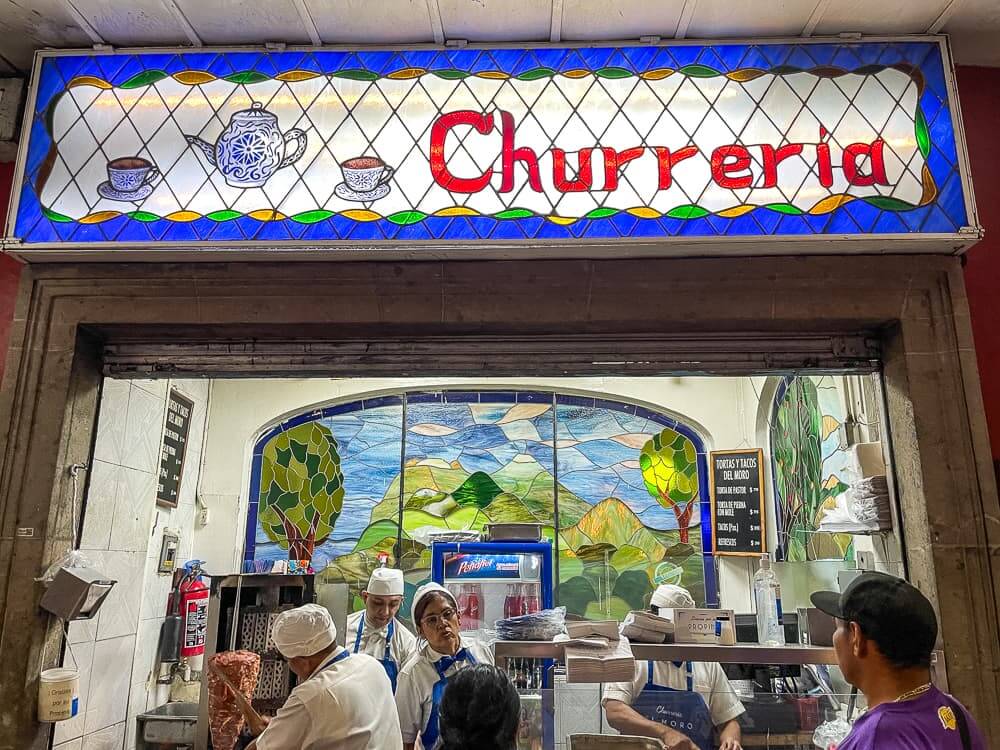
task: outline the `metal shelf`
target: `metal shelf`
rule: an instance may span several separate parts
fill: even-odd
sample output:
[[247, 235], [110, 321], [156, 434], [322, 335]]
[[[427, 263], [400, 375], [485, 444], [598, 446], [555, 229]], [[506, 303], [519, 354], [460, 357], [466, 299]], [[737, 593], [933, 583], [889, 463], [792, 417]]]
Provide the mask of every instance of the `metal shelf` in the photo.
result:
[[642, 644], [636, 643], [631, 645], [634, 657], [639, 660], [708, 662], [725, 663], [775, 665], [814, 665], [818, 664], [833, 665], [838, 664], [833, 647], [808, 646], [804, 645], [766, 646], [745, 643], [729, 646], [709, 644]]
[[[631, 643], [631, 649], [636, 660], [707, 662], [774, 665], [837, 664], [833, 647], [790, 645], [778, 647], [763, 646], [756, 644], [738, 644], [734, 646], [707, 644], [649, 644]], [[496, 661], [501, 668], [508, 658], [563, 659], [563, 643], [544, 641], [495, 641], [493, 647]]]

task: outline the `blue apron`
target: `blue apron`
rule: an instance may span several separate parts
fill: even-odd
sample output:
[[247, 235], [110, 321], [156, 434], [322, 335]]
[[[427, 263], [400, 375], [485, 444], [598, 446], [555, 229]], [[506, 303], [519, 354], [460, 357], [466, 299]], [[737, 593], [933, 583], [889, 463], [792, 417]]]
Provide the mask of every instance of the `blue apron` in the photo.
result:
[[[391, 652], [391, 642], [394, 635], [394, 619], [389, 622], [386, 639], [386, 645], [381, 663], [391, 683], [392, 693], [396, 694], [398, 671], [398, 664], [392, 659]], [[359, 653], [365, 618], [363, 614], [359, 621], [357, 634], [354, 646], [354, 653]]]
[[338, 654], [326, 662], [313, 673], [314, 675], [343, 660], [349, 657], [350, 653], [345, 649]]
[[644, 689], [632, 704], [634, 710], [648, 720], [660, 723], [686, 735], [701, 750], [713, 750], [713, 724], [709, 709], [703, 697], [694, 691], [691, 663], [686, 662], [686, 674], [687, 690], [678, 690], [655, 684], [653, 680], [653, 661], [647, 663], [648, 678]]
[[446, 671], [454, 664], [461, 661], [466, 661], [474, 665], [477, 661], [466, 648], [461, 648], [454, 657], [445, 656], [438, 660], [434, 665], [439, 677], [438, 682], [433, 686], [432, 697], [432, 709], [426, 726], [420, 734], [421, 744], [425, 750], [433, 750], [439, 739], [439, 708], [447, 682]]
[[[244, 725], [234, 747], [234, 750], [244, 750], [258, 738], [251, 734], [248, 727]], [[316, 670], [310, 678], [333, 665], [349, 657], [350, 653], [345, 649], [329, 660]]]

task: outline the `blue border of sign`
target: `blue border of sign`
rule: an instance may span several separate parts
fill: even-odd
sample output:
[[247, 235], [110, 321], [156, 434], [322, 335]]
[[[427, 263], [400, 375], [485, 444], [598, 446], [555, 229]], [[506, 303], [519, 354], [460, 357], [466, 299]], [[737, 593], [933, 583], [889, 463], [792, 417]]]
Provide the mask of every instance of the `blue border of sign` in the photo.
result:
[[[26, 127], [28, 140], [13, 233], [24, 244], [62, 244], [127, 243], [131, 246], [164, 243], [193, 243], [231, 246], [246, 242], [290, 243], [439, 241], [461, 243], [481, 241], [647, 240], [661, 238], [905, 235], [956, 234], [969, 223], [941, 41], [900, 41], [889, 42], [694, 45], [572, 48], [363, 51], [264, 51], [142, 52], [111, 54], [61, 54], [42, 58], [33, 109]], [[429, 216], [415, 223], [401, 224], [386, 218], [361, 222], [338, 213], [310, 224], [287, 218], [267, 222], [247, 216], [224, 221], [203, 217], [185, 223], [165, 219], [139, 220], [126, 213], [99, 223], [52, 220], [43, 208], [35, 189], [53, 145], [47, 122], [49, 108], [75, 77], [90, 76], [117, 85], [148, 75], [171, 75], [190, 70], [204, 71], [218, 77], [273, 76], [296, 69], [329, 75], [366, 75], [380, 77], [406, 69], [420, 68], [430, 75], [473, 74], [491, 69], [516, 77], [538, 69], [557, 74], [571, 70], [620, 70], [632, 74], [667, 67], [677, 70], [704, 68], [722, 74], [746, 68], [785, 73], [818, 69], [860, 72], [886, 66], [902, 66], [919, 72], [924, 86], [919, 101], [930, 141], [927, 165], [938, 193], [931, 204], [907, 210], [887, 210], [857, 199], [823, 215], [793, 215], [764, 206], [737, 217], [707, 216], [642, 218], [623, 211], [610, 216], [581, 219], [565, 226], [535, 215], [503, 220], [488, 216]]]

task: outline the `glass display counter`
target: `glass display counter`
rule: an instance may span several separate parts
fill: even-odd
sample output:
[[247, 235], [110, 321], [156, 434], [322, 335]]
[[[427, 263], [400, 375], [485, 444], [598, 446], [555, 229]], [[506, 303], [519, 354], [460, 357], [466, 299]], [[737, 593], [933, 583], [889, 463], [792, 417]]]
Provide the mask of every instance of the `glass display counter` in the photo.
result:
[[[722, 646], [702, 644], [634, 644], [630, 644], [635, 659], [659, 662], [719, 663], [745, 712], [739, 717], [743, 747], [779, 750], [812, 748], [815, 729], [825, 722], [857, 717], [864, 708], [864, 699], [840, 678], [833, 647], [794, 645], [771, 647], [749, 644]], [[601, 704], [608, 685], [603, 683], [569, 682], [563, 662], [563, 646], [559, 643], [536, 641], [496, 641], [493, 646], [497, 666], [511, 675], [522, 696], [522, 723], [517, 750], [570, 750], [569, 736], [575, 734], [618, 735], [617, 731], [609, 725]], [[942, 655], [936, 651], [931, 675], [938, 686], [946, 690]], [[534, 665], [546, 659], [553, 665], [540, 679]], [[714, 696], [699, 689], [711, 706]]]

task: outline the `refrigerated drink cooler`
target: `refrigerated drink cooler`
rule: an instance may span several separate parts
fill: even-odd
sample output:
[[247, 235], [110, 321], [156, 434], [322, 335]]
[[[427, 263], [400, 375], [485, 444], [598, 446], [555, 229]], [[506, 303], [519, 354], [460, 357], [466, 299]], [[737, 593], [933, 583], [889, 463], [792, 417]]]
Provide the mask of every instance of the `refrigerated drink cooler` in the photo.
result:
[[[432, 579], [452, 592], [460, 610], [462, 632], [492, 627], [497, 620], [553, 608], [553, 583], [552, 544], [547, 542], [434, 542], [432, 546]], [[522, 698], [522, 714], [517, 746], [518, 750], [538, 750], [543, 747], [551, 747], [553, 730], [551, 691], [551, 680], [551, 659], [508, 659], [508, 672]]]
[[463, 632], [491, 627], [496, 620], [535, 612], [553, 607], [552, 572], [552, 545], [548, 542], [435, 542], [432, 546], [432, 579], [450, 590], [455, 598], [461, 612]]

